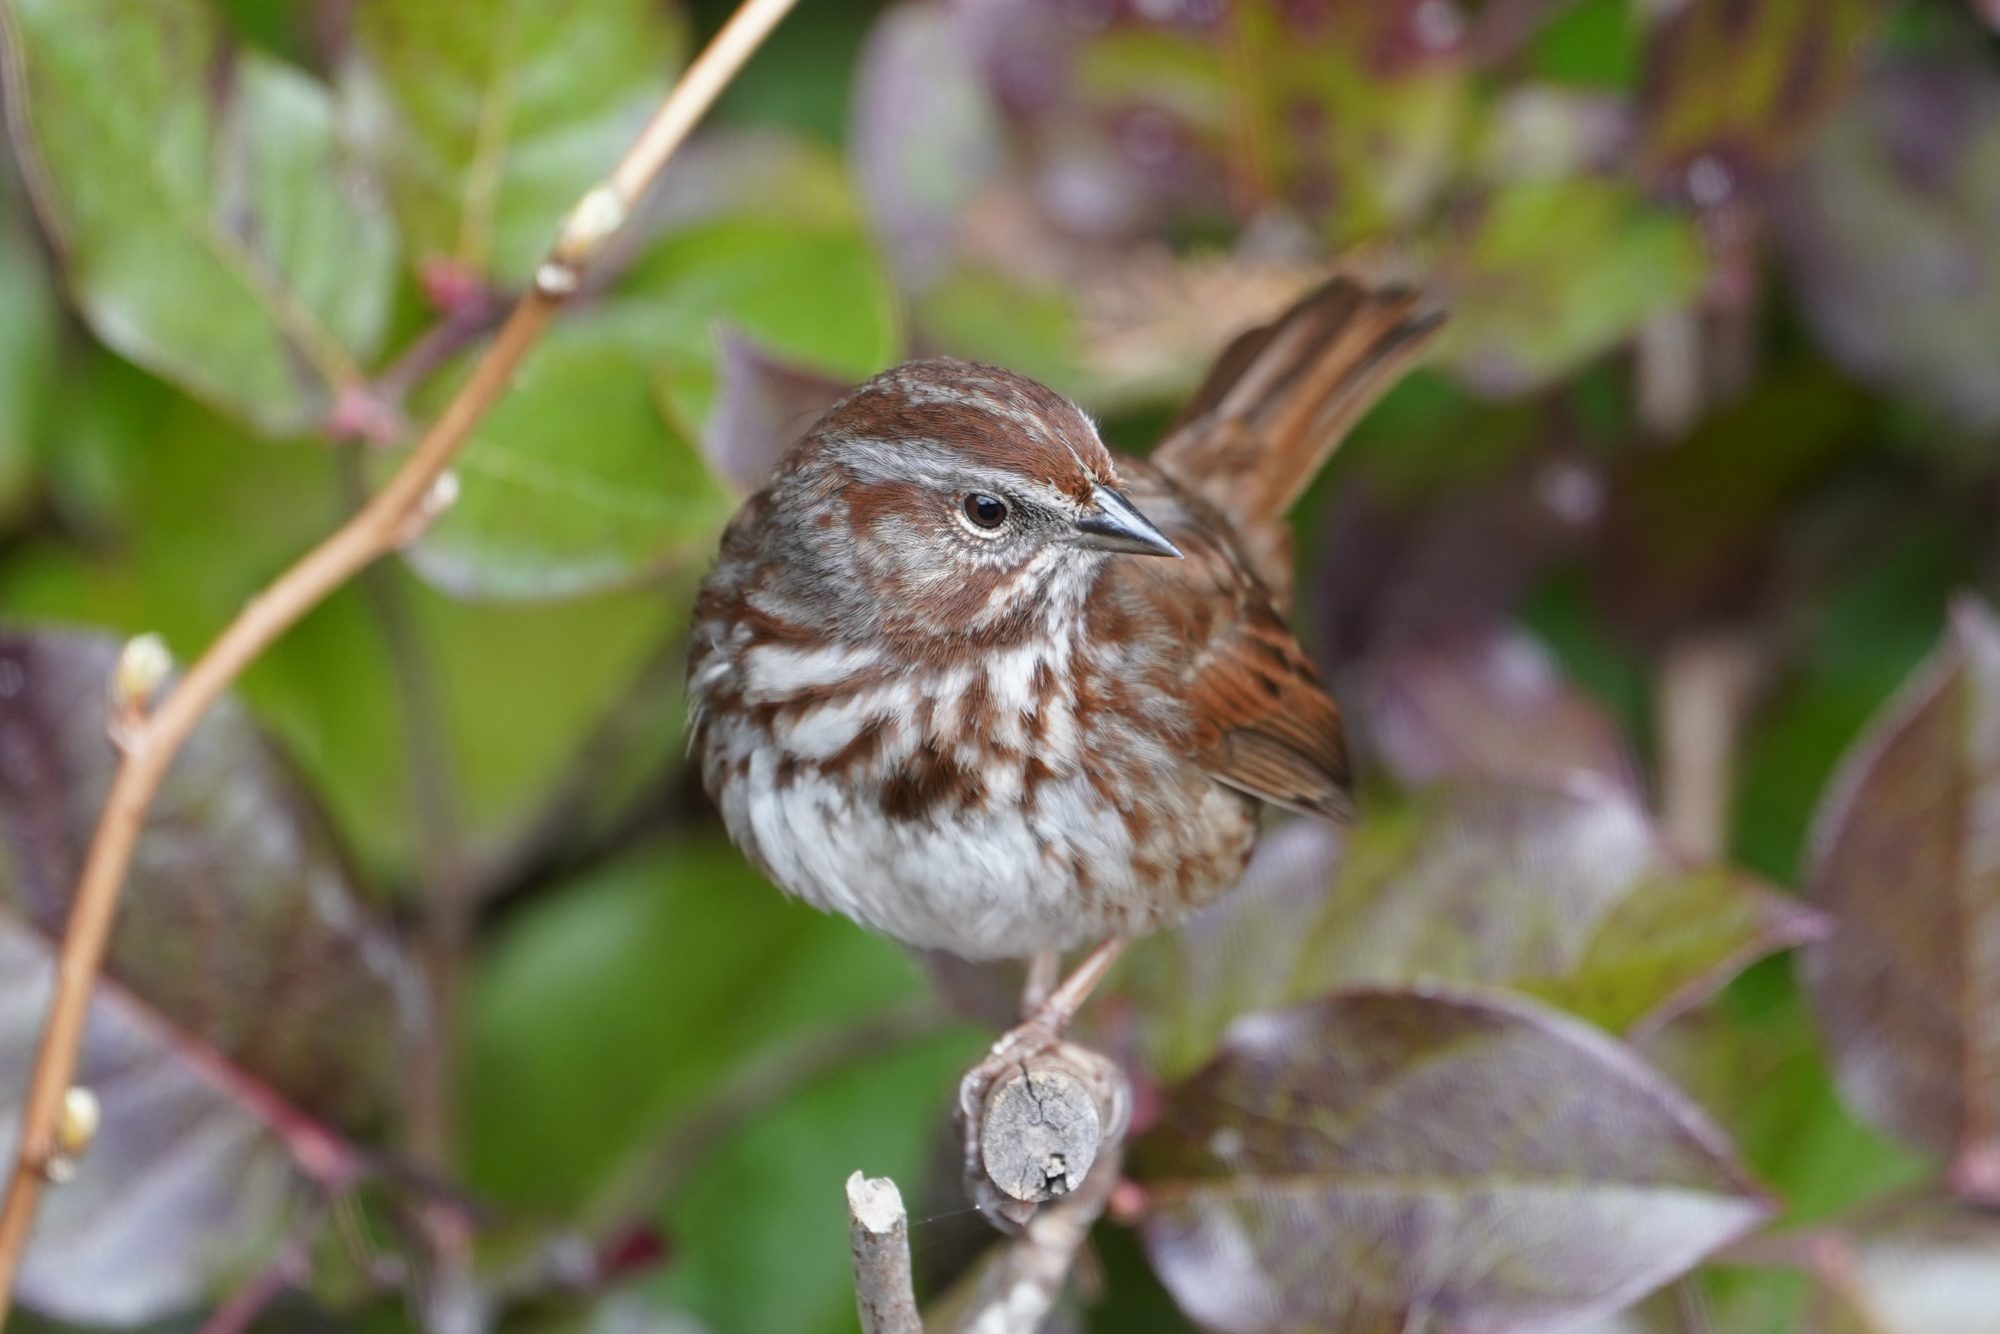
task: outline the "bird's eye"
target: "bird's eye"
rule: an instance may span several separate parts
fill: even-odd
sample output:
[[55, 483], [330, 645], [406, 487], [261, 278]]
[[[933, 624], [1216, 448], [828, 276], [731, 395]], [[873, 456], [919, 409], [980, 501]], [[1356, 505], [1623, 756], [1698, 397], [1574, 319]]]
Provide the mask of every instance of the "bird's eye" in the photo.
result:
[[1005, 502], [991, 495], [980, 493], [970, 493], [965, 496], [963, 506], [966, 516], [976, 527], [988, 530], [997, 529], [1008, 517], [1008, 508]]

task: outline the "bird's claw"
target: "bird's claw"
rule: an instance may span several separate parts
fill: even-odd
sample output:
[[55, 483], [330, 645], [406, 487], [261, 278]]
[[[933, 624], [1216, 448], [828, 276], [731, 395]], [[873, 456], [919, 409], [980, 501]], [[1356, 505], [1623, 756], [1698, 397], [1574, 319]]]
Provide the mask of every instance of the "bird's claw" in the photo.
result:
[[1061, 1041], [1059, 1030], [1041, 1018], [1030, 1019], [1005, 1032], [989, 1049], [987, 1055], [960, 1080], [957, 1109], [962, 1141], [964, 1178], [969, 1196], [981, 1211], [1007, 1231], [1015, 1231], [1034, 1215], [1038, 1205], [1009, 1197], [994, 1184], [986, 1170], [982, 1139], [987, 1103], [995, 1087], [1006, 1078], [1024, 1071], [1026, 1062], [1055, 1048]]

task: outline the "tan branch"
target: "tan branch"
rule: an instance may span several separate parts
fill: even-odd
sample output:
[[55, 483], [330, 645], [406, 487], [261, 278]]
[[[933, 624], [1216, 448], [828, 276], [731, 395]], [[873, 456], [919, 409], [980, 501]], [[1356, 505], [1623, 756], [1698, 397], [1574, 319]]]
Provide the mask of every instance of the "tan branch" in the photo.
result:
[[933, 1331], [964, 1331], [968, 1334], [1031, 1334], [1041, 1328], [1063, 1293], [1090, 1231], [1104, 1211], [1121, 1176], [1124, 1140], [1129, 1121], [1130, 1089], [1121, 1069], [1105, 1055], [1064, 1041], [1024, 1059], [1017, 1073], [988, 1090], [980, 1116], [978, 1159], [984, 1173], [967, 1183], [982, 1211], [1014, 1233], [926, 1313]]
[[199, 720], [233, 682], [276, 638], [372, 561], [411, 541], [433, 516], [432, 490], [566, 298], [576, 290], [590, 264], [625, 223], [637, 201], [704, 112], [796, 0], [747, 0], [688, 69], [605, 183], [587, 193], [568, 217], [530, 293], [517, 304], [474, 371], [398, 472], [364, 508], [251, 602], [154, 710], [121, 738], [124, 753], [87, 854], [58, 958], [55, 987], [23, 1109], [18, 1154], [0, 1212], [0, 1324], [4, 1322], [48, 1167], [55, 1153], [57, 1119], [74, 1074], [92, 983], [97, 975], [137, 837], [168, 766]]

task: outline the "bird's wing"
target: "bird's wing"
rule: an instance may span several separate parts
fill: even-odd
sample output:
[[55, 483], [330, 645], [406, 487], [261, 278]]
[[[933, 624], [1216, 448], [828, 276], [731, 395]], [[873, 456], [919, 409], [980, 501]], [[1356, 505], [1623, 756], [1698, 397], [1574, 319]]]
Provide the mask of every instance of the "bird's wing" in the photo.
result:
[[1229, 634], [1212, 641], [1188, 678], [1186, 700], [1199, 723], [1195, 735], [1195, 759], [1202, 769], [1218, 781], [1281, 807], [1345, 822], [1353, 817], [1351, 782], [1342, 718], [1304, 653], [1274, 611], [1248, 609]]
[[1144, 464], [1120, 461], [1120, 474], [1133, 501], [1180, 546], [1185, 559], [1121, 558], [1108, 562], [1096, 595], [1105, 625], [1126, 636], [1143, 633], [1148, 641], [1144, 657], [1158, 690], [1175, 701], [1175, 741], [1203, 771], [1218, 782], [1293, 811], [1342, 820], [1351, 817], [1350, 777], [1342, 716], [1260, 580], [1254, 575], [1222, 516]]

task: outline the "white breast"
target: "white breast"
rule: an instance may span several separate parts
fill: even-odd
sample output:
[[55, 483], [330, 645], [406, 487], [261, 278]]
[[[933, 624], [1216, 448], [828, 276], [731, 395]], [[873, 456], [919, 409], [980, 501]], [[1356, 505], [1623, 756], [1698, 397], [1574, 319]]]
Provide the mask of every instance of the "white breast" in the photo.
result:
[[[975, 667], [898, 676], [781, 716], [767, 733], [745, 717], [712, 719], [704, 766], [733, 838], [785, 891], [912, 945], [941, 948], [968, 958], [1013, 957], [1089, 943], [1110, 934], [1148, 929], [1183, 906], [1158, 881], [1188, 857], [1215, 868], [1197, 889], [1201, 898], [1235, 879], [1254, 828], [1242, 800], [1204, 779], [1131, 783], [1135, 768], [1179, 776], [1182, 762], [1161, 747], [1078, 718], [1070, 687], [1069, 647], [1062, 639], [996, 653]], [[884, 810], [893, 784], [915, 764], [950, 757], [979, 780], [977, 800], [939, 803], [916, 818]], [[1094, 787], [1088, 765], [1113, 766], [1149, 807], [1138, 831]], [[803, 677], [807, 663], [758, 660], [767, 648], [745, 650], [742, 679], [763, 683]], [[871, 728], [874, 734], [866, 761], [840, 769], [828, 764]], [[1045, 768], [1028, 790], [1029, 746]], [[919, 728], [920, 699], [928, 700], [929, 727]]]

